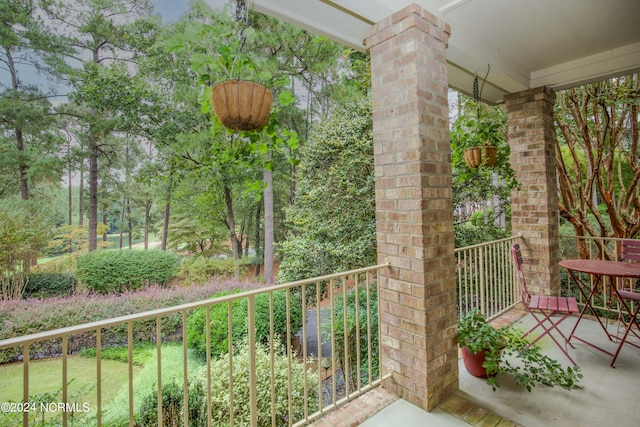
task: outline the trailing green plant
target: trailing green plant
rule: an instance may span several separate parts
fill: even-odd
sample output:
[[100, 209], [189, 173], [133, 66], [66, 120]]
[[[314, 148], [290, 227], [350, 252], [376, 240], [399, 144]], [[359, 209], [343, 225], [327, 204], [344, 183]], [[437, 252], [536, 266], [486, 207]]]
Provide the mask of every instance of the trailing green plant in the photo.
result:
[[[255, 296], [255, 322], [256, 340], [263, 343], [269, 342], [270, 336], [270, 320], [273, 315], [274, 335], [281, 340], [286, 341], [287, 325], [292, 336], [296, 333], [302, 324], [302, 307], [300, 294], [293, 292], [289, 292], [289, 314], [287, 318], [287, 290], [279, 290], [271, 293], [259, 294]], [[231, 315], [232, 326], [232, 339], [234, 344], [240, 343], [248, 334], [248, 300], [245, 296], [236, 299], [231, 303], [232, 311], [230, 316], [228, 309], [229, 303], [220, 303], [210, 307], [210, 349], [212, 357], [220, 356], [228, 352], [229, 348], [228, 337], [228, 321]], [[206, 358], [206, 308], [199, 308], [189, 315], [187, 326], [187, 333], [188, 345], [202, 358]], [[240, 290], [217, 293], [214, 297], [220, 297], [238, 293]], [[270, 300], [270, 295], [273, 296], [273, 309]]]
[[539, 383], [550, 387], [559, 386], [568, 390], [579, 388], [578, 382], [583, 376], [579, 367], [568, 366], [565, 370], [558, 361], [542, 353], [541, 348], [536, 345], [531, 345], [530, 341], [522, 337], [522, 332], [510, 325], [500, 328], [496, 328], [489, 324], [480, 311], [474, 309], [459, 318], [457, 323], [458, 327], [457, 333], [458, 343], [461, 347], [467, 347], [473, 354], [485, 350], [485, 361], [483, 365], [488, 375], [487, 382], [495, 391], [499, 386], [497, 374], [501, 373], [511, 375], [517, 384], [523, 386], [529, 391]]
[[101, 293], [120, 292], [133, 290], [155, 284], [165, 287], [175, 276], [175, 271], [180, 260], [179, 256], [171, 252], [156, 250], [105, 250], [101, 251], [94, 251], [79, 258], [77, 268], [76, 277], [84, 283], [90, 290]]

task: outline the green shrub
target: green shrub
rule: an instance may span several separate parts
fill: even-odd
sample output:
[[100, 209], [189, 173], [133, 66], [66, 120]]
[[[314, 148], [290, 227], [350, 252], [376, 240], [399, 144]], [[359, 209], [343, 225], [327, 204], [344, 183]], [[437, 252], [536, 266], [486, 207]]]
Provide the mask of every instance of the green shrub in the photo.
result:
[[52, 273], [30, 273], [28, 277], [28, 281], [24, 291], [24, 297], [41, 297], [46, 298], [56, 296], [60, 296], [72, 294], [75, 288], [76, 282], [75, 278], [72, 274]]
[[[215, 357], [228, 353], [228, 303], [219, 303], [210, 308], [210, 338], [211, 356]], [[196, 354], [202, 358], [206, 357], [206, 308], [200, 308], [191, 313], [188, 319], [188, 326], [187, 335], [189, 347], [195, 350]], [[270, 337], [270, 320], [271, 314], [270, 293], [256, 295], [255, 300], [256, 337], [257, 341], [264, 343], [268, 342]], [[234, 343], [239, 343], [248, 333], [248, 298], [240, 298], [233, 301], [232, 306], [232, 339]], [[286, 338], [287, 324], [286, 299], [287, 292], [283, 290], [273, 291], [273, 305], [274, 333], [283, 340]], [[290, 299], [290, 329], [291, 335], [295, 334], [302, 324], [302, 307], [300, 295], [289, 291]], [[225, 296], [239, 291], [217, 293], [216, 297]]]
[[[370, 298], [367, 302], [367, 285], [361, 285], [357, 295], [354, 289], [346, 293], [346, 325], [344, 318], [345, 309], [344, 298], [342, 294], [335, 297], [334, 304], [334, 326], [335, 330], [334, 341], [335, 355], [343, 367], [347, 366], [350, 385], [352, 388], [358, 384], [358, 367], [360, 370], [360, 378], [361, 384], [369, 384], [379, 377], [378, 302], [377, 283], [373, 282], [369, 284]], [[345, 326], [346, 326], [347, 344], [348, 348], [345, 349]], [[370, 323], [371, 337], [368, 336], [368, 320]], [[371, 358], [368, 352], [370, 338], [371, 342]], [[325, 331], [330, 336], [330, 324]], [[345, 350], [348, 357], [348, 361], [345, 357]], [[359, 309], [356, 315], [356, 305]], [[360, 366], [358, 366], [358, 355], [360, 362]], [[371, 363], [371, 372], [368, 368]]]
[[119, 293], [130, 290], [134, 290], [154, 284], [164, 286], [174, 277], [175, 271], [180, 259], [178, 255], [173, 253], [159, 250], [105, 250], [91, 252], [79, 258], [76, 275], [78, 279], [84, 282], [89, 289], [101, 293], [117, 292]]
[[[303, 419], [305, 412], [305, 390], [304, 383], [305, 377], [309, 385], [306, 391], [309, 414], [318, 411], [318, 374], [310, 369], [305, 370], [304, 365], [295, 361], [291, 362], [281, 343], [274, 343], [274, 362], [273, 377], [271, 373], [271, 354], [268, 347], [258, 343], [256, 347], [257, 406], [258, 426], [272, 426], [272, 413], [276, 416], [276, 425], [280, 426], [291, 425]], [[249, 347], [246, 341], [242, 341], [237, 348], [233, 360], [233, 375], [234, 421], [235, 425], [249, 425], [250, 414], [249, 375]], [[212, 425], [219, 426], [229, 425], [230, 411], [230, 397], [229, 358], [224, 356], [211, 362], [211, 379]], [[275, 406], [272, 411], [271, 400], [272, 380], [275, 393]], [[292, 401], [289, 403], [289, 394], [287, 385], [290, 380]], [[291, 419], [289, 419], [289, 405], [291, 405]], [[206, 369], [203, 369], [203, 376], [206, 380]]]
[[177, 276], [183, 279], [188, 283], [192, 283], [203, 284], [208, 282], [213, 278], [221, 279], [234, 277], [237, 272], [241, 274], [245, 271], [248, 263], [247, 259], [235, 260], [231, 258], [209, 258], [199, 256], [188, 258], [183, 261], [178, 270]]
[[[162, 423], [158, 424], [158, 403], [157, 401], [158, 397], [156, 388], [150, 395], [146, 396], [141, 404], [139, 417], [140, 421], [136, 426], [143, 427], [153, 427], [160, 425], [167, 427], [180, 427], [184, 426], [183, 415], [184, 392], [183, 383], [174, 382], [164, 383], [162, 387]], [[189, 426], [198, 427], [206, 425], [207, 419], [206, 413], [207, 409], [204, 386], [200, 380], [188, 381], [188, 414]]]

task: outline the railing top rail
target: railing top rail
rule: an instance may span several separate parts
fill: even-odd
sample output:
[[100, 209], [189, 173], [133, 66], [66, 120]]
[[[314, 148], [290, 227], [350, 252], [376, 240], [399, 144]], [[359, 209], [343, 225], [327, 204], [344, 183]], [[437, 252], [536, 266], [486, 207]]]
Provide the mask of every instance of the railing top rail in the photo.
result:
[[486, 242], [478, 244], [455, 249], [455, 252], [460, 252], [477, 248], [495, 245], [495, 244], [505, 242], [512, 241], [523, 237], [520, 235], [516, 236], [513, 236], [502, 239], [490, 241], [491, 242]]
[[342, 277], [370, 272], [389, 266], [388, 262], [386, 263], [308, 279], [267, 287], [245, 291], [235, 294], [222, 296], [185, 304], [137, 313], [99, 321], [77, 325], [11, 338], [0, 340], [0, 350], [41, 341], [45, 339], [59, 338], [65, 336], [138, 321], [195, 309], [209, 305], [218, 304], [245, 298], [255, 295], [289, 289], [309, 284], [326, 281]]

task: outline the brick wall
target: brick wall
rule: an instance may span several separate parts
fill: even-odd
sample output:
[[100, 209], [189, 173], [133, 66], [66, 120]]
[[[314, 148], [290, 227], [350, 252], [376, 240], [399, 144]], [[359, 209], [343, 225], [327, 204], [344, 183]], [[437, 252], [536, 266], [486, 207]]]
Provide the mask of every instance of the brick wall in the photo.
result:
[[449, 26], [414, 3], [372, 27], [365, 35], [365, 43], [371, 54], [376, 179], [377, 235], [379, 261], [390, 259], [391, 266], [381, 279], [380, 308], [381, 319], [383, 372], [392, 372], [391, 389], [401, 397], [427, 410], [432, 409], [458, 389], [458, 360], [455, 333], [456, 318], [453, 213], [447, 91], [446, 45], [450, 32]]
[[508, 137], [511, 150], [510, 162], [521, 188], [512, 192], [511, 206], [512, 212], [512, 235], [522, 234], [524, 238], [523, 256], [530, 260], [530, 264], [524, 265], [528, 285], [534, 293], [558, 295], [560, 283], [560, 275], [558, 263], [560, 259], [559, 242], [559, 225], [557, 179], [555, 156], [555, 132], [553, 122], [553, 110], [556, 96], [549, 88], [537, 88], [527, 91], [511, 94], [504, 98], [508, 112], [509, 133]]

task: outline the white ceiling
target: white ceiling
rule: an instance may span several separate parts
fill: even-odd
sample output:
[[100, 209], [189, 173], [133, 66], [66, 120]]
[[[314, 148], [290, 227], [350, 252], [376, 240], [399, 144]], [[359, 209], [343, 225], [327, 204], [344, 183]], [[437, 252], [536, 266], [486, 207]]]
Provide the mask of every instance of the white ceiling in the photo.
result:
[[248, 0], [250, 7], [333, 39], [348, 46], [364, 51], [362, 36], [368, 27], [412, 3], [416, 3], [450, 24], [452, 33], [448, 45], [447, 54], [450, 86], [467, 93], [471, 92], [475, 73], [483, 79], [490, 65], [490, 72], [482, 94], [486, 102], [501, 103], [505, 94], [542, 86], [548, 86], [557, 90], [611, 77], [640, 71], [640, 0]]

